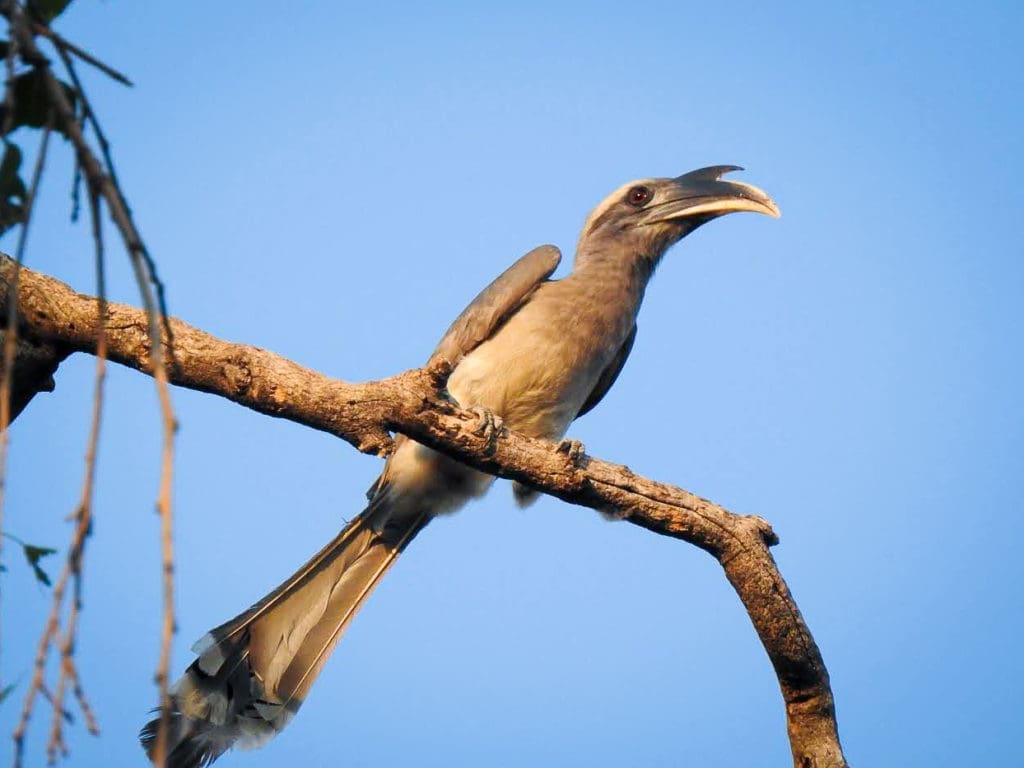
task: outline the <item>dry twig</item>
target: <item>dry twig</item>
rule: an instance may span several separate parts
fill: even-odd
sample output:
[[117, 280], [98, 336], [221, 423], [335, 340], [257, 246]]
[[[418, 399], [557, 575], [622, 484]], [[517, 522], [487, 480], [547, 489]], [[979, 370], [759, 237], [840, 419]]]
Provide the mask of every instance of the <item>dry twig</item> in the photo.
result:
[[[174, 463], [174, 435], [176, 428], [165, 363], [161, 319], [166, 316], [164, 289], [157, 275], [156, 267], [139, 234], [115, 172], [110, 147], [82, 87], [68, 53], [72, 49], [66, 41], [53, 39], [57, 49], [75, 84], [75, 91], [83, 106], [83, 117], [95, 134], [105, 163], [101, 165], [94, 155], [63, 87], [50, 70], [49, 62], [36, 45], [37, 25], [16, 0], [1, 0], [0, 9], [8, 19], [11, 41], [43, 79], [57, 126], [75, 145], [76, 162], [89, 187], [89, 194], [104, 199], [127, 248], [146, 315], [148, 335], [153, 342], [150, 373], [156, 378], [163, 432], [160, 486], [157, 505], [160, 518], [164, 582], [163, 619], [163, 634], [156, 676], [161, 705], [165, 711], [169, 701], [167, 682], [172, 638], [174, 631], [174, 579], [172, 536], [171, 480]], [[155, 752], [157, 766], [163, 765], [166, 722], [162, 720]], [[90, 56], [90, 63], [98, 67], [98, 61]]]
[[[33, 205], [38, 191], [47, 152], [51, 128], [47, 127], [43, 131], [30, 186], [25, 201], [25, 216], [20, 229], [12, 280], [7, 289], [7, 322], [4, 334], [2, 369], [0, 373], [0, 530], [3, 530], [3, 504], [6, 493], [6, 473], [9, 432], [8, 428], [12, 418], [12, 395], [17, 345], [18, 320], [17, 303], [10, 301], [16, 294], [19, 273], [23, 260]], [[54, 705], [55, 712], [60, 713], [61, 709], [59, 702]], [[37, 680], [34, 674], [33, 681]]]
[[47, 26], [39, 23], [33, 23], [32, 28], [33, 32], [49, 39], [62, 54], [66, 52], [71, 54], [91, 65], [121, 84], [131, 87], [133, 84], [125, 75], [101, 61], [91, 54], [55, 32]]
[[49, 765], [55, 764], [58, 757], [68, 754], [63, 733], [63, 719], [57, 715], [62, 711], [66, 687], [70, 684], [85, 717], [88, 730], [96, 736], [99, 732], [98, 725], [80, 682], [74, 655], [78, 618], [82, 605], [82, 572], [85, 542], [91, 531], [93, 494], [105, 379], [106, 347], [106, 295], [104, 265], [104, 253], [100, 212], [101, 200], [95, 195], [90, 195], [90, 207], [95, 256], [96, 279], [98, 288], [97, 307], [97, 333], [96, 376], [91, 424], [85, 459], [85, 471], [80, 499], [74, 514], [75, 532], [66, 567], [70, 572], [73, 583], [73, 594], [60, 645], [60, 664], [47, 752]]

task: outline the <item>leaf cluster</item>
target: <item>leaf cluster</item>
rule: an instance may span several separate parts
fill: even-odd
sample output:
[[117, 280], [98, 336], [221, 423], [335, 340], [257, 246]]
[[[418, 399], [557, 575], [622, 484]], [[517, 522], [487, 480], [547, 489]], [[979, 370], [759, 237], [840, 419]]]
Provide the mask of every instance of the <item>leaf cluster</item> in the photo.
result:
[[[51, 581], [49, 576], [42, 567], [41, 561], [44, 557], [55, 554], [58, 550], [51, 548], [30, 544], [9, 533], [2, 534], [15, 543], [21, 548], [29, 566], [32, 570], [37, 580], [46, 586], [51, 586]], [[3, 564], [0, 564], [0, 572], [8, 570]]]
[[[39, 130], [48, 127], [66, 136], [66, 127], [58, 124], [43, 73], [19, 55], [17, 48], [8, 40], [0, 38], [0, 59], [6, 61], [7, 73], [3, 101], [0, 105], [0, 139], [3, 145], [3, 154], [0, 160], [0, 235], [24, 221], [27, 213], [27, 187], [21, 173], [23, 152], [10, 136], [20, 128]], [[31, 0], [25, 8], [41, 29], [48, 29], [49, 24], [68, 7], [72, 0]], [[67, 82], [60, 81], [69, 102], [79, 108], [75, 90]]]

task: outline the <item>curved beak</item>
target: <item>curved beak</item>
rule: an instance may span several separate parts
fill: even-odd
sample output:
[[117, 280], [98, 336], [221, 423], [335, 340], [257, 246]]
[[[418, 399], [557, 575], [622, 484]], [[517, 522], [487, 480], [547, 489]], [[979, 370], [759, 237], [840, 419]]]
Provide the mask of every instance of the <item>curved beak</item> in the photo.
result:
[[666, 197], [648, 208], [648, 212], [641, 223], [646, 224], [696, 217], [703, 222], [724, 214], [739, 211], [747, 211], [764, 214], [777, 219], [781, 214], [778, 207], [766, 193], [753, 185], [741, 182], [721, 180], [724, 174], [743, 169], [737, 166], [724, 165], [702, 168], [672, 179], [671, 190]]

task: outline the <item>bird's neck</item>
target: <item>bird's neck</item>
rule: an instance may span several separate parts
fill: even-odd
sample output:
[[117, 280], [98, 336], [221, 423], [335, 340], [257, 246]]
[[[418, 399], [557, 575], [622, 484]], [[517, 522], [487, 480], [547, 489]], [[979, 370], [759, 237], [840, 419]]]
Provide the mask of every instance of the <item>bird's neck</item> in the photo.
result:
[[638, 310], [648, 283], [658, 262], [641, 253], [624, 249], [620, 247], [612, 249], [581, 248], [577, 253], [572, 274], [574, 280], [588, 287], [593, 299], [597, 301], [609, 301], [631, 310], [633, 314]]

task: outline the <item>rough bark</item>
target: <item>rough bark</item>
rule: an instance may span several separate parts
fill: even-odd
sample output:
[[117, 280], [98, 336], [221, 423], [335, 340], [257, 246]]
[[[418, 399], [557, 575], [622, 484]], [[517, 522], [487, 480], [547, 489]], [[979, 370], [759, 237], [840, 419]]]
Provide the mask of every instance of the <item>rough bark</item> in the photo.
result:
[[[769, 524], [759, 517], [738, 515], [684, 490], [645, 479], [620, 466], [585, 456], [577, 462], [552, 444], [505, 431], [490, 439], [474, 430], [477, 417], [458, 408], [442, 395], [447, 366], [411, 370], [380, 382], [350, 383], [324, 376], [266, 350], [221, 340], [174, 318], [168, 322], [173, 340], [163, 340], [170, 380], [178, 385], [215, 394], [265, 414], [283, 418], [338, 436], [365, 452], [383, 454], [391, 447], [390, 432], [400, 432], [483, 471], [519, 481], [571, 503], [594, 508], [663, 535], [679, 538], [703, 549], [718, 560], [743, 603], [775, 669], [785, 704], [789, 736], [796, 768], [840, 768], [846, 765], [838, 737], [833, 698], [822, 656], [768, 549], [778, 541]], [[97, 301], [53, 279], [23, 268], [17, 292], [22, 330], [29, 340], [50, 342], [61, 348], [92, 353], [97, 339]], [[106, 315], [109, 359], [151, 374], [151, 354], [146, 313], [124, 305], [110, 304]], [[14, 263], [0, 256], [0, 297], [6, 297]]]

